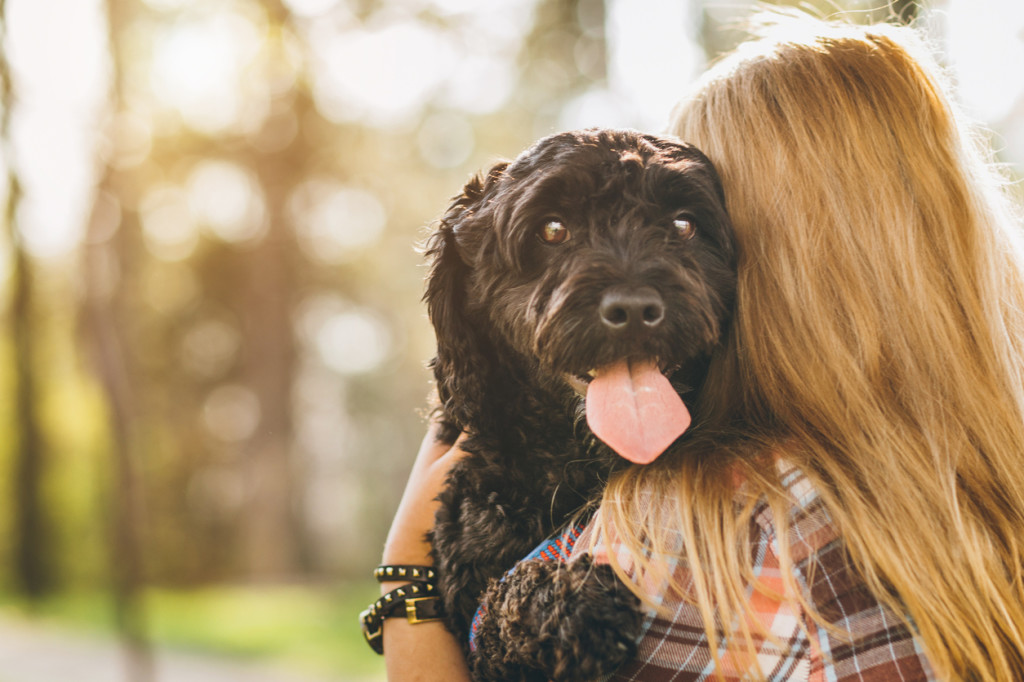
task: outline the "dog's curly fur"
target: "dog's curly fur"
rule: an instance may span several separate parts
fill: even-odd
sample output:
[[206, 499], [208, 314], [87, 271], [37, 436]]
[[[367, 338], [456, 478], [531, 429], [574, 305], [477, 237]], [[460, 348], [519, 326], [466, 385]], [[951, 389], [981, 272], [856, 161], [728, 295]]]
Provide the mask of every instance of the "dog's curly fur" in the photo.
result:
[[[591, 370], [625, 359], [654, 359], [692, 410], [710, 359], [728, 323], [735, 289], [735, 249], [720, 182], [709, 160], [695, 148], [675, 140], [628, 131], [591, 129], [546, 137], [510, 163], [501, 163], [469, 182], [448, 208], [426, 246], [431, 266], [425, 297], [437, 338], [437, 355], [432, 364], [441, 402], [442, 438], [450, 443], [461, 430], [469, 434], [462, 447], [469, 453], [450, 472], [430, 538], [449, 628], [465, 643], [473, 614], [483, 601], [488, 607], [469, 659], [477, 680], [580, 680], [600, 678], [633, 655], [640, 626], [638, 599], [616, 580], [609, 568], [581, 560], [567, 564], [523, 561], [506, 579], [500, 580], [515, 563], [596, 499], [608, 475], [623, 460], [589, 433], [578, 388]], [[632, 300], [639, 291], [664, 309], [653, 324], [609, 325], [599, 310], [610, 298]], [[568, 230], [569, 238], [558, 245], [545, 242], [537, 236], [554, 219]], [[684, 219], [696, 230], [679, 230]]]

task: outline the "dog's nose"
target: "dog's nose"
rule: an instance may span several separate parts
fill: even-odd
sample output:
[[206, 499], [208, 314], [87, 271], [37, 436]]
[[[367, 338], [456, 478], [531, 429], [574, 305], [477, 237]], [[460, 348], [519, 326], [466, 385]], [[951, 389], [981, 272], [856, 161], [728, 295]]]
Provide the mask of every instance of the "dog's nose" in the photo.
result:
[[663, 301], [659, 293], [649, 286], [635, 289], [613, 289], [603, 295], [599, 308], [600, 319], [604, 325], [615, 330], [623, 330], [634, 326], [652, 328], [658, 326], [664, 318], [665, 311]]

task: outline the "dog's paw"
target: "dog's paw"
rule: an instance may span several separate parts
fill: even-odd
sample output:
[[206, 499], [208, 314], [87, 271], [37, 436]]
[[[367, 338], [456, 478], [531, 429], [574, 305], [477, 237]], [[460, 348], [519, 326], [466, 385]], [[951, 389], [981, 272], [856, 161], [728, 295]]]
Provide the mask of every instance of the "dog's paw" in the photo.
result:
[[522, 563], [502, 582], [493, 584], [483, 599], [486, 610], [476, 637], [476, 650], [472, 658], [474, 674], [480, 680], [550, 680], [554, 682], [580, 682], [597, 680], [612, 672], [634, 656], [641, 623], [639, 600], [617, 579], [609, 566], [595, 564], [585, 557], [570, 564], [537, 560]]

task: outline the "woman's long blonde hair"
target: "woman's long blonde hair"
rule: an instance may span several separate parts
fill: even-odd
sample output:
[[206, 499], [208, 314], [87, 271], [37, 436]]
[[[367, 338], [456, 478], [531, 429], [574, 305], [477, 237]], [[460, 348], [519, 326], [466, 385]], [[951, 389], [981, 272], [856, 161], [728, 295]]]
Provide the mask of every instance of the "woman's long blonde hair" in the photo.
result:
[[[702, 428], [712, 435], [648, 467], [631, 469], [608, 484], [600, 516], [605, 537], [615, 536], [647, 573], [659, 570], [650, 553], [669, 552], [680, 535], [693, 582], [675, 588], [697, 601], [716, 657], [721, 623], [732, 647], [753, 654], [748, 589], [754, 582], [748, 538], [751, 503], [737, 505], [736, 474], [751, 498], [768, 499], [776, 520], [786, 520], [790, 503], [771, 463], [777, 455], [802, 470], [817, 488], [867, 585], [882, 603], [907, 619], [941, 678], [1003, 681], [1024, 678], [1024, 260], [1018, 241], [1020, 221], [980, 138], [957, 112], [929, 49], [914, 29], [884, 25], [861, 27], [779, 15], [755, 38], [711, 70], [674, 114], [673, 132], [704, 150], [720, 170], [741, 253], [736, 316], [726, 343], [711, 372]], [[779, 548], [785, 574], [793, 566], [783, 526]]]

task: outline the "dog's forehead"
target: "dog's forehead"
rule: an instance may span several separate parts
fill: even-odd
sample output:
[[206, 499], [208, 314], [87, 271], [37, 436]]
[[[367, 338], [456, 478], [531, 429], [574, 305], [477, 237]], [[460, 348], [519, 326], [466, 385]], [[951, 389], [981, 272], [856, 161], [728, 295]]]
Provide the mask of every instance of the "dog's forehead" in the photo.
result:
[[688, 185], [703, 184], [702, 176], [705, 165], [699, 156], [682, 147], [668, 150], [645, 147], [639, 144], [608, 146], [581, 143], [573, 144], [562, 143], [520, 160], [511, 167], [505, 178], [504, 190], [518, 200], [530, 202], [536, 200], [560, 203], [588, 202], [603, 197], [619, 200], [624, 192], [672, 192], [682, 181]]
[[685, 173], [700, 161], [691, 155], [668, 153], [664, 150], [645, 148], [637, 144], [608, 146], [586, 143], [567, 144], [563, 142], [538, 149], [531, 155], [518, 159], [509, 170], [507, 178], [511, 183], [532, 184], [565, 184], [577, 191], [584, 189], [586, 185], [602, 186], [613, 179], [625, 184], [642, 181], [649, 176], [648, 171], [658, 171], [669, 174]]
[[688, 145], [650, 136], [609, 132], [595, 133], [586, 132], [563, 134], [543, 139], [522, 153], [514, 162], [510, 171], [528, 172], [547, 167], [576, 165], [581, 167], [623, 164], [634, 166], [683, 164], [689, 165], [697, 161], [697, 151]]

